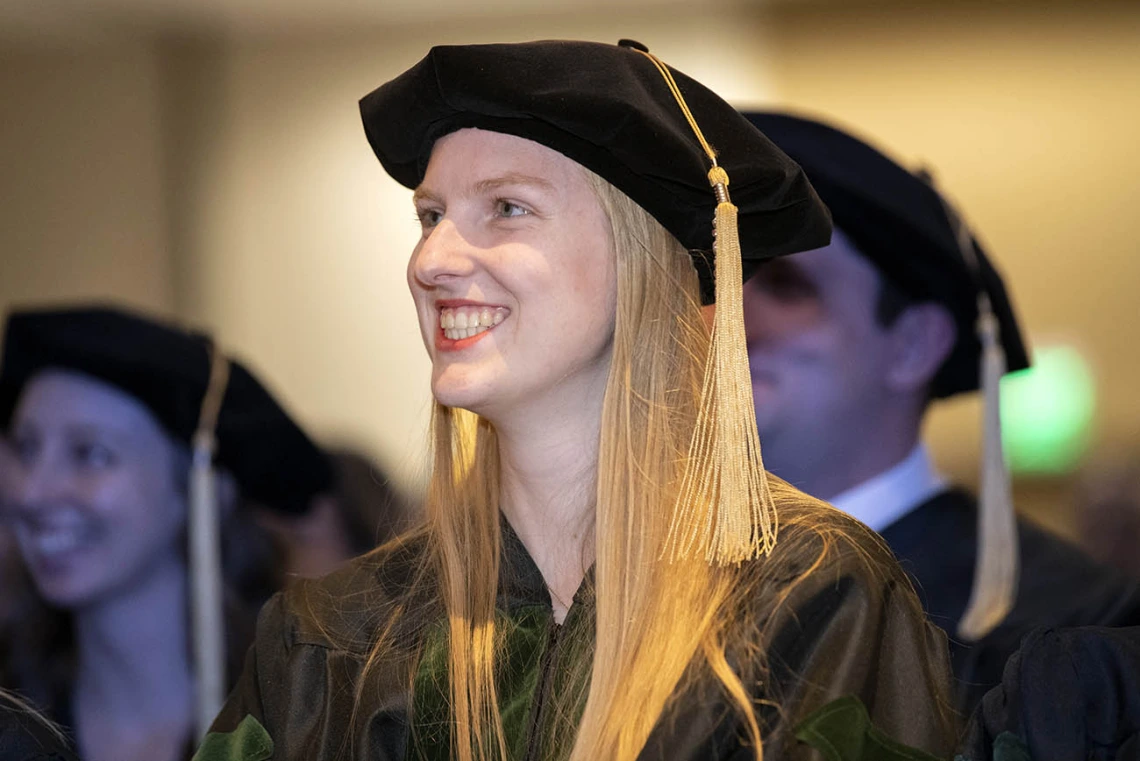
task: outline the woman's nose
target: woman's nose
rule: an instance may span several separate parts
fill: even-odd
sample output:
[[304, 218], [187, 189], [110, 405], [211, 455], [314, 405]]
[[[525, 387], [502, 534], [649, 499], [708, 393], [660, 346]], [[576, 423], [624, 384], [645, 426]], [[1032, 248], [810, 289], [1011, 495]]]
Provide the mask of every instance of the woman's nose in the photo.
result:
[[437, 224], [419, 244], [414, 252], [410, 265], [411, 273], [416, 281], [427, 287], [444, 285], [449, 281], [459, 279], [471, 274], [475, 267], [474, 248], [464, 235], [456, 223], [446, 217]]

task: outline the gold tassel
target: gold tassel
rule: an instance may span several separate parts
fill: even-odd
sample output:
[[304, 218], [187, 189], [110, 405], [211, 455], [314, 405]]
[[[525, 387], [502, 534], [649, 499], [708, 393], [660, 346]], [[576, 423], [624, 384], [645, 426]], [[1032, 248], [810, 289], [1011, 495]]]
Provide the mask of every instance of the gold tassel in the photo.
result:
[[718, 196], [715, 219], [715, 286], [716, 306], [708, 356], [704, 372], [700, 406], [686, 466], [666, 545], [671, 560], [703, 555], [710, 564], [722, 565], [739, 563], [769, 552], [776, 542], [778, 523], [774, 504], [762, 460], [756, 422], [743, 323], [742, 267], [737, 222], [737, 208], [727, 199], [727, 176], [719, 166], [709, 172]]
[[215, 474], [212, 464], [216, 444], [215, 430], [229, 377], [229, 364], [227, 359], [211, 345], [210, 350], [211, 369], [207, 388], [202, 402], [197, 429], [193, 438], [189, 504], [189, 548], [191, 571], [191, 599], [196, 698], [196, 723], [199, 736], [204, 736], [222, 706], [225, 695], [225, 652], [219, 522]]
[[717, 163], [715, 151], [705, 139], [667, 66], [652, 54], [640, 50], [661, 73], [711, 163], [709, 179], [717, 200], [714, 223], [715, 293], [716, 305], [709, 351], [705, 365], [699, 409], [684, 474], [668, 532], [665, 553], [672, 561], [700, 556], [713, 565], [736, 564], [770, 552], [776, 541], [779, 522], [762, 460], [756, 422], [743, 321], [743, 280], [737, 214], [728, 194], [729, 176]]
[[987, 295], [979, 295], [978, 335], [983, 347], [981, 363], [981, 384], [983, 395], [983, 455], [978, 512], [978, 544], [973, 585], [967, 608], [958, 626], [958, 635], [968, 641], [975, 641], [986, 635], [1005, 619], [1015, 602], [1018, 585], [1019, 555], [1017, 528], [1008, 470], [1005, 463], [1001, 437], [1000, 412], [1000, 381], [1006, 370], [1005, 356], [999, 340], [999, 328]]

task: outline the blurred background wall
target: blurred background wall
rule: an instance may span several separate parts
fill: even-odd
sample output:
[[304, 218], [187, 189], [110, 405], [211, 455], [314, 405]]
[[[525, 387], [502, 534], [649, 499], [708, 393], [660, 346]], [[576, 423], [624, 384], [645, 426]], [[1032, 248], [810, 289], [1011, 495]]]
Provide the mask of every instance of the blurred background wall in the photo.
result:
[[[318, 437], [359, 445], [385, 463], [406, 486], [420, 482], [429, 398], [428, 369], [404, 282], [404, 267], [417, 234], [408, 192], [386, 178], [363, 139], [356, 99], [418, 60], [431, 44], [574, 37], [611, 41], [630, 36], [742, 106], [786, 106], [828, 118], [873, 140], [909, 165], [928, 165], [980, 232], [1009, 281], [1024, 327], [1034, 345], [1076, 346], [1092, 371], [1097, 407], [1088, 449], [1074, 466], [1078, 474], [1140, 453], [1140, 404], [1132, 390], [1140, 370], [1136, 347], [1140, 166], [1134, 135], [1140, 116], [1140, 7], [1127, 3], [1034, 2], [897, 4], [842, 0], [677, 3], [672, 0], [551, 0], [541, 12], [519, 0], [362, 3], [352, 0], [305, 3], [298, 0], [89, 0], [82, 9], [54, 0], [7, 0], [0, 16], [0, 309], [77, 298], [114, 299], [212, 330], [256, 368]], [[978, 445], [976, 402], [964, 399], [939, 408], [929, 429], [939, 464], [961, 480], [972, 480]], [[1073, 475], [1021, 479], [1022, 505], [1063, 530], [1071, 528]]]

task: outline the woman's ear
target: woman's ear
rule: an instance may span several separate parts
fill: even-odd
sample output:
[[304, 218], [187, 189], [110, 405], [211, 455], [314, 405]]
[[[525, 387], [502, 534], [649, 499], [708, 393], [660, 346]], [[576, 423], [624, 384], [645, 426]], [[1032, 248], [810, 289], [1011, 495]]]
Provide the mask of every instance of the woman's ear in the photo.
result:
[[957, 339], [957, 327], [953, 316], [947, 308], [937, 303], [927, 302], [905, 308], [888, 330], [892, 344], [889, 367], [886, 378], [889, 387], [896, 392], [908, 392], [922, 390], [929, 386], [952, 351]]

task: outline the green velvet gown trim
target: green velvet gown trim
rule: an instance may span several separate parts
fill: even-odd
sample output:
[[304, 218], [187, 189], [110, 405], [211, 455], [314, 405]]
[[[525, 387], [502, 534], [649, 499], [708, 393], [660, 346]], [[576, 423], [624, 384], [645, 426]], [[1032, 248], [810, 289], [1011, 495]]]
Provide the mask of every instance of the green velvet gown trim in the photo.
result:
[[[1008, 731], [1004, 731], [995, 737], [992, 746], [992, 761], [1033, 761], [1026, 743], [1017, 735]], [[955, 757], [955, 761], [975, 761], [975, 760], [960, 754]], [[985, 761], [983, 758], [976, 761]]]
[[[550, 606], [537, 604], [513, 606], [508, 614], [496, 609], [496, 630], [499, 640], [495, 660], [496, 687], [509, 761], [523, 761], [528, 758], [555, 758], [569, 751], [566, 743], [550, 744], [559, 734], [558, 727], [563, 721], [575, 727], [584, 706], [585, 684], [574, 685], [574, 676], [582, 671], [573, 664], [590, 664], [589, 653], [582, 648], [590, 640], [587, 623], [592, 621], [591, 595], [579, 594], [563, 625], [555, 624]], [[446, 622], [441, 622], [429, 632], [415, 675], [413, 691], [412, 728], [409, 734], [407, 758], [425, 761], [451, 761], [451, 725]]]
[[863, 703], [858, 697], [851, 695], [835, 700], [818, 709], [796, 727], [795, 736], [798, 740], [819, 751], [826, 761], [938, 761], [937, 757], [895, 741], [873, 724]]
[[274, 748], [274, 743], [263, 725], [254, 716], [246, 715], [232, 732], [209, 732], [191, 761], [265, 761], [271, 758]]

